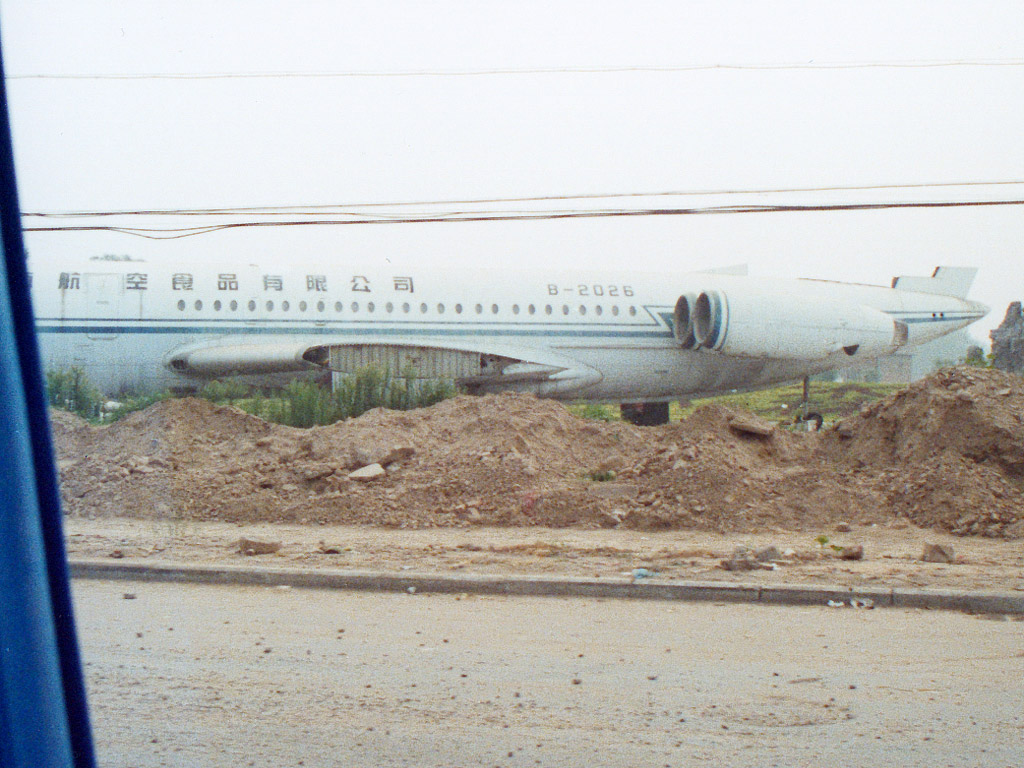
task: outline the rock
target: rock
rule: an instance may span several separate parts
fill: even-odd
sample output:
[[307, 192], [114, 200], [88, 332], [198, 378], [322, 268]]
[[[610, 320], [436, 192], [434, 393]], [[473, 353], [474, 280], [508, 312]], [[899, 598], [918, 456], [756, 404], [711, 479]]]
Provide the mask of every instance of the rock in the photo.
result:
[[776, 546], [768, 546], [757, 550], [754, 553], [754, 559], [759, 562], [772, 562], [782, 559], [782, 555]]
[[318, 551], [322, 554], [341, 554], [343, 550], [341, 546], [337, 545], [328, 545], [322, 540], [320, 540], [318, 546]]
[[948, 545], [944, 545], [925, 543], [921, 559], [923, 562], [944, 563], [951, 563], [954, 559], [954, 555], [953, 548]]
[[623, 520], [627, 515], [626, 511], [617, 508], [610, 511], [601, 511], [599, 521], [603, 527], [615, 527], [621, 524]]
[[863, 545], [858, 544], [856, 545], [848, 546], [842, 548], [839, 554], [840, 559], [845, 560], [862, 560], [864, 557], [864, 549]]
[[387, 472], [381, 464], [377, 463], [372, 463], [351, 472], [347, 475], [348, 479], [366, 482], [372, 481], [386, 476]]
[[413, 448], [409, 446], [401, 446], [397, 447], [392, 447], [385, 453], [377, 459], [375, 463], [379, 464], [384, 467], [386, 467], [393, 463], [404, 462], [413, 456], [415, 452]]
[[834, 531], [841, 533], [846, 533], [851, 532], [852, 528], [850, 524], [846, 522], [841, 522], [835, 525]]
[[774, 433], [776, 429], [776, 425], [754, 414], [745, 412], [743, 413], [736, 413], [729, 417], [729, 427], [734, 431], [743, 434], [749, 434], [761, 437], [767, 437]]
[[745, 571], [759, 569], [760, 565], [751, 554], [748, 548], [744, 546], [735, 548], [730, 558], [726, 560], [722, 560], [720, 565], [724, 570], [731, 571]]
[[350, 465], [360, 468], [377, 464], [385, 468], [390, 464], [405, 461], [413, 456], [415, 452], [411, 446], [392, 446], [384, 448], [377, 448], [357, 447], [352, 450]]
[[1024, 538], [1024, 520], [1020, 520], [1004, 527], [1002, 533], [1003, 537], [1011, 540]]
[[362, 447], [351, 448], [349, 466], [355, 468], [359, 468], [373, 463], [377, 463], [373, 452]]
[[319, 465], [308, 468], [302, 472], [302, 476], [305, 481], [310, 482], [325, 478], [333, 474], [336, 468], [330, 465]]
[[237, 544], [239, 552], [244, 555], [249, 556], [271, 554], [278, 552], [282, 547], [282, 542], [278, 541], [274, 542], [248, 539], [243, 537], [239, 539]]

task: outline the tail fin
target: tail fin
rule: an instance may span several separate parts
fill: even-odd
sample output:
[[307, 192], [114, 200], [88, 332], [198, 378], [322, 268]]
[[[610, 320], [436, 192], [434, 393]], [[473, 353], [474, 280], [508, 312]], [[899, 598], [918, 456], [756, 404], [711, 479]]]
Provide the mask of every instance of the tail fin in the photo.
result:
[[924, 293], [950, 296], [962, 299], [966, 297], [977, 273], [977, 268], [969, 267], [937, 267], [930, 277], [916, 276], [903, 276], [895, 277], [892, 282], [892, 287], [896, 289]]

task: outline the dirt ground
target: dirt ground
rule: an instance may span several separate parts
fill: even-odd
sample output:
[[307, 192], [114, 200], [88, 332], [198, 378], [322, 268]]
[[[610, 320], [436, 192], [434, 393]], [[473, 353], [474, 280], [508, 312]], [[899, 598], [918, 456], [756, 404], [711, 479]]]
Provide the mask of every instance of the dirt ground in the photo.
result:
[[[165, 401], [110, 426], [97, 427], [55, 411], [53, 423], [71, 555], [225, 562], [245, 558], [235, 544], [241, 536], [282, 543], [281, 551], [258, 559], [279, 564], [361, 568], [620, 575], [641, 567], [665, 577], [932, 585], [1016, 589], [1024, 582], [1024, 379], [996, 371], [959, 368], [942, 370], [818, 433], [796, 433], [746, 413], [717, 406], [702, 408], [680, 423], [651, 428], [578, 419], [557, 403], [520, 395], [460, 397], [414, 412], [372, 411], [357, 419], [307, 430], [270, 424], [236, 409], [193, 399]], [[750, 570], [726, 571], [720, 563], [747, 546], [746, 568], [756, 550], [773, 545], [777, 551]], [[948, 563], [922, 562], [924, 544], [940, 544], [953, 556]], [[863, 560], [840, 559], [861, 544]]]
[[879, 611], [741, 604], [685, 603], [484, 595], [389, 594], [195, 584], [78, 580], [74, 594], [98, 758], [104, 768], [335, 766], [450, 767], [591, 766], [899, 766], [903, 768], [1017, 767], [1022, 763], [1024, 624], [999, 618], [896, 608]]

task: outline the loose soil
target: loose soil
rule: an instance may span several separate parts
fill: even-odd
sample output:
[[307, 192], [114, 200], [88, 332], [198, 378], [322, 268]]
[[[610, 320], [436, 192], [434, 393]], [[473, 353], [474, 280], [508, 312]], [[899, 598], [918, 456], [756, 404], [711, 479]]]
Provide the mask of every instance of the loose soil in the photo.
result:
[[[375, 411], [335, 425], [304, 430], [271, 424], [232, 408], [194, 399], [168, 400], [107, 427], [94, 427], [63, 412], [52, 416], [72, 553], [153, 549], [161, 529], [210, 540], [209, 556], [229, 556], [230, 537], [249, 529], [300, 543], [287, 557], [322, 557], [312, 544], [330, 533], [369, 557], [339, 556], [354, 567], [372, 567], [376, 557], [399, 567], [465, 567], [483, 571], [510, 558], [507, 549], [523, 545], [532, 571], [555, 561], [584, 560], [583, 573], [607, 553], [602, 572], [648, 563], [659, 548], [668, 552], [661, 560], [697, 564], [668, 570], [684, 576], [712, 567], [738, 543], [770, 543], [793, 551], [788, 560], [803, 567], [816, 561], [838, 572], [865, 567], [836, 560], [832, 546], [866, 542], [867, 560], [919, 558], [919, 538], [951, 542], [963, 562], [999, 561], [1002, 585], [1021, 582], [1019, 539], [1024, 538], [1024, 379], [997, 371], [961, 368], [943, 370], [818, 433], [796, 433], [723, 406], [703, 407], [682, 422], [653, 428], [578, 419], [557, 403], [519, 394], [457, 398], [414, 412]], [[374, 480], [353, 479], [352, 471], [377, 463], [385, 468]], [[115, 520], [147, 531], [138, 540], [118, 529]], [[432, 535], [446, 555], [432, 559], [425, 554]], [[409, 546], [396, 529], [426, 537]], [[813, 541], [820, 534], [832, 539], [823, 546]]]

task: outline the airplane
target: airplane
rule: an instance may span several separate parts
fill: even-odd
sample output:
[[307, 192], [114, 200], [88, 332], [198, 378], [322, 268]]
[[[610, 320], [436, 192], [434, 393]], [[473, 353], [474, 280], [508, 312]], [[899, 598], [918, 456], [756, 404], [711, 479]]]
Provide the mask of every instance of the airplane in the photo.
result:
[[987, 314], [988, 307], [966, 298], [976, 269], [940, 266], [928, 277], [896, 277], [888, 287], [817, 280], [749, 277], [743, 268], [684, 273], [522, 270], [518, 271], [453, 270], [362, 265], [344, 266], [322, 259], [298, 263], [165, 263], [97, 257], [71, 262], [36, 264], [32, 274], [36, 328], [46, 369], [79, 366], [103, 392], [194, 391], [212, 379], [237, 376], [253, 384], [275, 384], [299, 376], [341, 377], [373, 364], [397, 371], [415, 369], [417, 377], [450, 379], [469, 393], [524, 392], [567, 401], [621, 402], [625, 419], [642, 425], [667, 422], [669, 400], [795, 380], [913, 347], [964, 327]]

